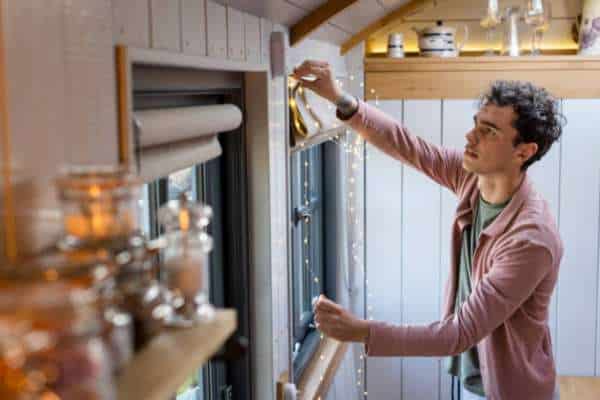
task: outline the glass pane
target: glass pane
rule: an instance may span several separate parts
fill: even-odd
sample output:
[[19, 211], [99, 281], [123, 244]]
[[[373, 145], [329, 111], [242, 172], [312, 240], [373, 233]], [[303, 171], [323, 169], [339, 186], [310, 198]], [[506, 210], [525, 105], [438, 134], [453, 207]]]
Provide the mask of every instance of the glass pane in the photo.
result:
[[197, 198], [196, 179], [195, 167], [191, 167], [172, 173], [168, 178], [168, 200], [176, 200], [184, 192], [189, 201], [193, 201]]
[[144, 184], [142, 188], [138, 202], [138, 206], [140, 210], [139, 215], [139, 221], [138, 221], [141, 231], [147, 236], [145, 237], [150, 237], [151, 229], [151, 215], [149, 193], [149, 184]]

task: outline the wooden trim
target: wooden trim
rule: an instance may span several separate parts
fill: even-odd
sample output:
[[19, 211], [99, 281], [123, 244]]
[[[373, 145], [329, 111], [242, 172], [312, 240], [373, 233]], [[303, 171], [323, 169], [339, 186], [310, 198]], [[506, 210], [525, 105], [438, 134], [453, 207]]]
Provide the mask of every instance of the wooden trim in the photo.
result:
[[125, 368], [118, 377], [117, 382], [118, 399], [123, 400], [135, 399], [154, 400], [162, 400], [171, 398], [181, 384], [207, 361], [212, 355], [216, 353], [226, 340], [235, 330], [237, 326], [235, 310], [219, 310], [213, 322], [201, 324], [191, 328], [167, 330], [156, 337], [144, 348], [134, 358]]
[[131, 90], [130, 79], [131, 73], [127, 46], [118, 45], [116, 48], [117, 83], [118, 103], [118, 124], [119, 162], [124, 165], [129, 165], [130, 159], [131, 128], [130, 103], [129, 98]]
[[15, 202], [12, 184], [11, 174], [12, 170], [11, 151], [11, 138], [8, 99], [8, 91], [6, 65], [6, 50], [4, 38], [4, 12], [5, 6], [3, 0], [0, 0], [0, 139], [2, 142], [2, 149], [0, 169], [2, 174], [2, 186], [5, 188], [2, 190], [3, 202], [4, 241], [6, 255], [9, 262], [15, 262], [18, 256], [18, 250], [16, 236], [16, 221]]
[[348, 348], [348, 343], [339, 342], [330, 338], [323, 338], [312, 358], [309, 362], [298, 383], [299, 399], [306, 400], [316, 400], [325, 397], [330, 386], [341, 363]]
[[412, 15], [417, 12], [421, 11], [427, 7], [436, 5], [438, 0], [410, 0], [409, 2], [399, 7], [395, 10], [372, 23], [344, 42], [341, 47], [341, 55], [345, 54], [354, 47], [360, 43], [367, 40], [372, 34], [383, 28], [387, 25], [398, 20], [402, 20], [406, 17]]
[[357, 1], [358, 0], [329, 0], [303, 18], [290, 28], [290, 45], [294, 46], [315, 30], [325, 23], [331, 18]]
[[561, 400], [597, 400], [600, 396], [600, 378], [596, 377], [562, 376], [559, 377], [560, 395]]
[[545, 88], [554, 95], [561, 98], [600, 98], [600, 57], [560, 56], [541, 56], [537, 57], [461, 57], [448, 59], [418, 58], [396, 60], [392, 59], [370, 58], [365, 59], [365, 96], [366, 100], [407, 99], [474, 99], [487, 89], [492, 81], [500, 79], [530, 81]]

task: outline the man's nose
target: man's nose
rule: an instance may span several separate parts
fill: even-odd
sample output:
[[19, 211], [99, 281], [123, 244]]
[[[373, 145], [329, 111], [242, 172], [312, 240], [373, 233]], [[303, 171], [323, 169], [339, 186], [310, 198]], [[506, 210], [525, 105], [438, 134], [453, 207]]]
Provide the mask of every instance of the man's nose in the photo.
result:
[[470, 132], [469, 130], [465, 136], [466, 139], [469, 144], [475, 144], [477, 140], [476, 136], [475, 129], [471, 129]]

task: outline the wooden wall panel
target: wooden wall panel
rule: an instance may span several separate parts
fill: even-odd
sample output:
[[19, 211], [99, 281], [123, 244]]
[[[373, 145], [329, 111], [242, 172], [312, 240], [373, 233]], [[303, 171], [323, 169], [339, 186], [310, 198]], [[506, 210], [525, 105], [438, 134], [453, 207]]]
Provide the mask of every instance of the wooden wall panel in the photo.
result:
[[227, 54], [229, 59], [240, 60], [245, 60], [244, 28], [244, 14], [241, 12], [231, 7], [227, 7], [227, 37], [228, 49]]
[[[402, 279], [402, 322], [406, 324], [424, 324], [439, 320], [440, 300], [440, 224], [441, 194], [439, 185], [412, 168], [404, 168], [403, 192], [402, 263], [403, 272]], [[434, 358], [404, 358], [402, 369], [402, 399], [434, 399], [438, 396], [439, 362]], [[441, 100], [404, 100], [404, 123], [413, 133], [434, 144], [441, 144]]]
[[182, 40], [182, 48], [184, 53], [200, 55], [206, 55], [206, 11], [205, 0], [181, 0], [181, 18]]
[[182, 50], [181, 41], [181, 18], [180, 1], [150, 0], [151, 39], [151, 48], [158, 49], [169, 50], [178, 52]]
[[220, 58], [224, 59], [227, 58], [227, 25], [226, 8], [212, 0], [206, 0], [207, 35], [207, 55], [210, 57]]
[[115, 43], [120, 44], [146, 48], [150, 47], [150, 36], [149, 31], [150, 27], [149, 14], [149, 4], [148, 0], [112, 0], [113, 14], [113, 31]]
[[244, 14], [244, 32], [245, 50], [246, 60], [250, 63], [259, 64], [261, 59], [260, 48], [261, 37], [260, 34], [260, 19], [257, 17], [250, 14]]
[[598, 150], [600, 146], [600, 137], [597, 130], [600, 125], [600, 100], [564, 100], [563, 109], [568, 121], [562, 141], [562, 165], [560, 187], [560, 230], [565, 248], [559, 281], [558, 308], [557, 354], [559, 373], [565, 375], [592, 375], [596, 374], [598, 331], [597, 327], [598, 311], [598, 261], [599, 209], [600, 161]]
[[[402, 323], [402, 245], [403, 241], [402, 230], [402, 201], [403, 164], [382, 152], [373, 146], [367, 145], [368, 158], [366, 169], [367, 266], [368, 290], [371, 295], [368, 299], [369, 314], [373, 319], [398, 324]], [[374, 358], [367, 359], [367, 378], [369, 397], [375, 399], [388, 399], [391, 393], [401, 393], [402, 360], [398, 357], [388, 357]], [[381, 101], [377, 107], [400, 121], [402, 120], [402, 101]]]

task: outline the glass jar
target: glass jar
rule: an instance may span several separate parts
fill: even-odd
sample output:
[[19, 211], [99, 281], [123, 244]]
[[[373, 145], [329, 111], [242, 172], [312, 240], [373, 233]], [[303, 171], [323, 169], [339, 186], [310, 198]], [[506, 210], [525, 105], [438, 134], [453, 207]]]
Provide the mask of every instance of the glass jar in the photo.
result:
[[103, 249], [94, 249], [88, 248], [66, 251], [55, 248], [51, 248], [26, 261], [22, 264], [5, 269], [3, 273], [8, 282], [39, 283], [60, 282], [70, 288], [93, 291], [98, 298], [96, 303], [102, 324], [101, 336], [109, 352], [112, 365], [111, 370], [116, 373], [130, 360], [133, 354], [133, 324], [130, 316], [119, 307], [115, 279], [117, 268], [112, 256], [109, 252]]
[[101, 338], [102, 324], [97, 305], [98, 298], [93, 291], [74, 287], [63, 282], [27, 282], [3, 279], [0, 288], [0, 398], [20, 400], [46, 399], [81, 400], [115, 400], [114, 383], [112, 379], [108, 352]]
[[122, 309], [129, 313], [133, 319], [134, 333], [134, 348], [138, 350], [153, 337], [161, 331], [163, 323], [160, 311], [164, 301], [158, 280], [158, 257], [162, 242], [156, 243], [146, 241], [142, 236], [134, 236], [130, 238], [128, 247], [120, 251], [115, 257], [118, 267], [118, 272], [116, 276], [116, 283], [118, 303]]
[[162, 285], [166, 292], [168, 302], [174, 313], [166, 318], [167, 325], [180, 326], [189, 326], [197, 322], [205, 322], [214, 319], [214, 310], [209, 300], [209, 254], [212, 249], [212, 239], [206, 230], [212, 216], [212, 209], [208, 206], [198, 203], [189, 202], [183, 194], [178, 200], [170, 201], [160, 209], [158, 215], [159, 221], [164, 228], [167, 245], [163, 253], [163, 261], [161, 273], [161, 279]]
[[65, 235], [62, 246], [71, 247], [76, 247], [89, 244], [94, 244], [126, 238], [138, 230], [138, 219], [139, 208], [137, 202], [141, 185], [138, 179], [122, 168], [109, 166], [79, 166], [68, 168], [56, 181], [57, 188], [63, 214]]

